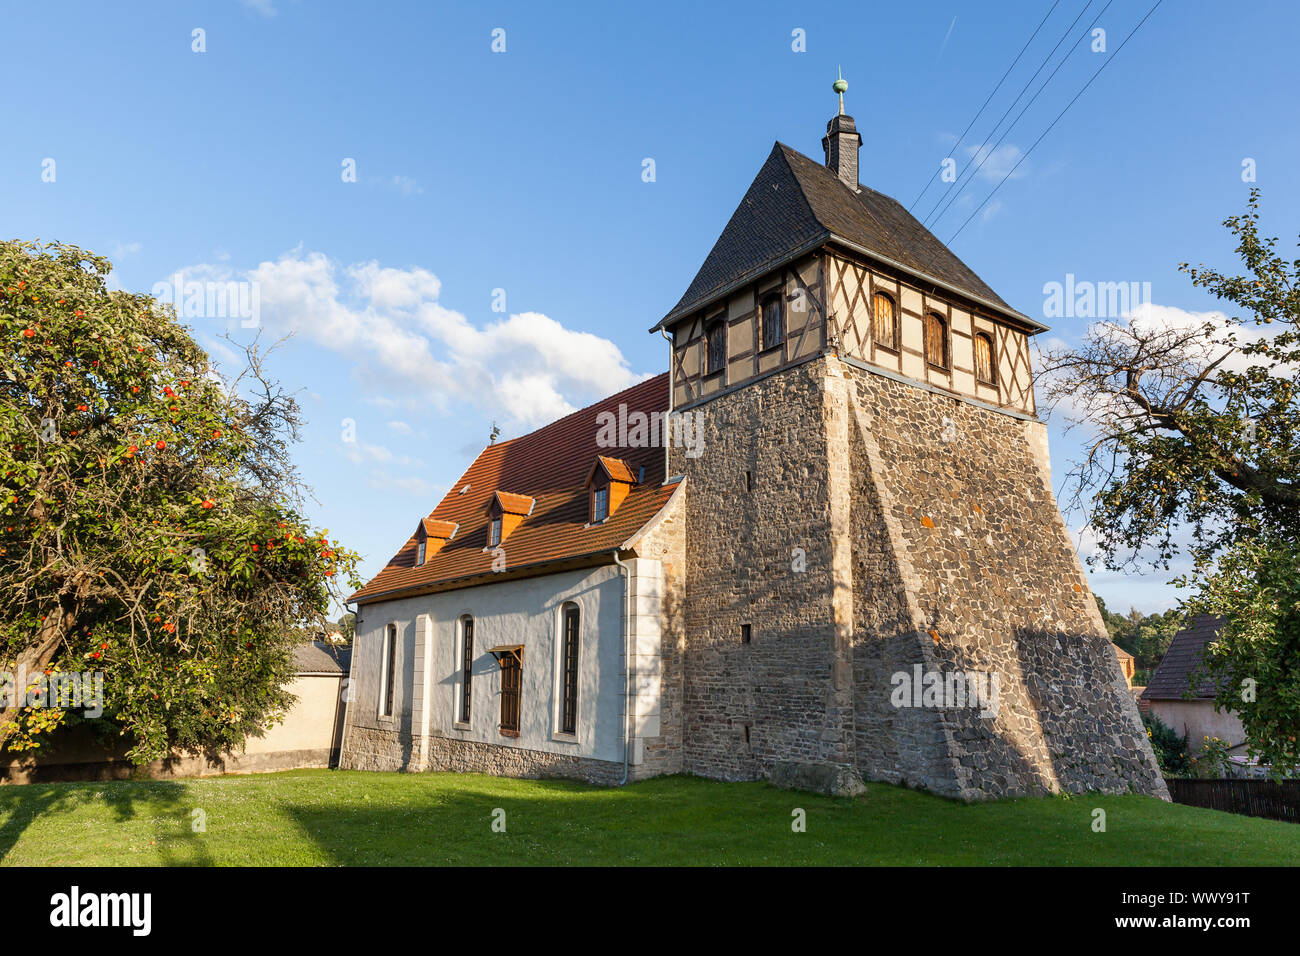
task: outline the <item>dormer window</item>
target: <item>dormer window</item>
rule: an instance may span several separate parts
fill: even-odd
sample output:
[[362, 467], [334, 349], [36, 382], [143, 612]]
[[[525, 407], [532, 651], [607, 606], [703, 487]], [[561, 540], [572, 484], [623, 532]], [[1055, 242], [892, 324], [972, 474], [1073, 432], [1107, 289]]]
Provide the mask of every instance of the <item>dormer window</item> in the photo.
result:
[[590, 524], [599, 524], [612, 516], [634, 485], [639, 483], [639, 477], [624, 460], [598, 455], [588, 475], [585, 485], [589, 492], [590, 500]]
[[423, 566], [427, 559], [437, 554], [447, 542], [455, 536], [458, 526], [456, 522], [430, 518], [424, 518], [416, 529], [415, 538], [416, 550], [413, 563], [415, 567]]
[[498, 547], [528, 515], [532, 513], [535, 501], [532, 497], [506, 492], [496, 491], [488, 507], [489, 521], [487, 543], [489, 549]]

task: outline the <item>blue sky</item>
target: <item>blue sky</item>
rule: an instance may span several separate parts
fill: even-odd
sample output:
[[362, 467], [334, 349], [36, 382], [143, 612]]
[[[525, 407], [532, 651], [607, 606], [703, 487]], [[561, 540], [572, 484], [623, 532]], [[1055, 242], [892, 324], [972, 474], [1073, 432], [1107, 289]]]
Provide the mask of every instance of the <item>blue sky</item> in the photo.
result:
[[[1115, 59], [952, 243], [956, 252], [1015, 308], [1043, 319], [1046, 282], [1149, 282], [1154, 304], [1193, 313], [1216, 307], [1175, 270], [1180, 261], [1236, 265], [1221, 219], [1244, 209], [1243, 160], [1253, 160], [1268, 233], [1287, 236], [1300, 218], [1295, 159], [1300, 150], [1293, 44], [1300, 18], [1293, 3], [1164, 2], [1117, 57], [1114, 52], [1153, 0], [1061, 0], [961, 147], [953, 144], [1051, 6], [1050, 0], [996, 3], [645, 5], [355, 3], [216, 0], [191, 4], [44, 3], [7, 10], [0, 201], [5, 237], [64, 240], [111, 255], [120, 286], [146, 291], [179, 271], [189, 279], [257, 281], [264, 336], [295, 330], [272, 369], [301, 399], [309, 424], [297, 458], [319, 501], [312, 517], [365, 556], [365, 573], [375, 573], [484, 444], [494, 421], [507, 439], [666, 367], [666, 343], [646, 331], [677, 301], [776, 139], [818, 158], [837, 67], [850, 83], [845, 105], [864, 133], [861, 181], [910, 204], [948, 154], [962, 166], [994, 124], [1080, 11], [1084, 13], [1030, 91], [1068, 59], [933, 230], [946, 241], [1108, 56]], [[1093, 585], [1112, 607], [1159, 610], [1176, 599], [1164, 576], [1097, 574]], [[250, 337], [237, 318], [200, 315], [189, 323], [220, 360], [219, 334]], [[1053, 424], [1052, 451], [1058, 479], [1077, 446]], [[1075, 340], [1088, 320], [1047, 318], [1055, 338]], [[1099, 12], [1106, 52], [1076, 40]], [[913, 212], [925, 214], [940, 193], [934, 186]], [[642, 181], [644, 159], [654, 159], [655, 181]], [[505, 52], [491, 50], [495, 29], [504, 30]], [[349, 158], [357, 181], [342, 181]]]

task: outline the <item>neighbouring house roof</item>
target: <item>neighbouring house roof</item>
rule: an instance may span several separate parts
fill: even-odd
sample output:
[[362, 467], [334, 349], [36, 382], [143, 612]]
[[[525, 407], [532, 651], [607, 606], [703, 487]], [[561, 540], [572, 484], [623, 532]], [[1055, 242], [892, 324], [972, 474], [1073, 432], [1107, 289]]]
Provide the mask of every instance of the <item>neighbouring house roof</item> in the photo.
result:
[[295, 673], [299, 675], [346, 675], [350, 670], [351, 647], [330, 645], [319, 642], [299, 645], [294, 648], [294, 659]]
[[706, 306], [779, 265], [829, 242], [848, 246], [921, 279], [956, 292], [1035, 332], [1047, 328], [1010, 307], [976, 274], [896, 200], [862, 185], [856, 193], [831, 169], [778, 141], [684, 295], [653, 331]]
[[1134, 656], [1115, 643], [1111, 642], [1117, 657], [1121, 660], [1135, 660]]
[[1224, 622], [1223, 618], [1207, 615], [1198, 615], [1182, 630], [1175, 635], [1159, 664], [1150, 678], [1142, 696], [1146, 700], [1185, 700], [1189, 686], [1189, 680], [1194, 673], [1198, 676], [1190, 699], [1212, 699], [1215, 695], [1215, 687], [1208, 677], [1199, 671], [1204, 647], [1215, 639]]
[[[487, 549], [490, 501], [503, 489], [502, 499], [533, 499], [534, 505], [503, 545], [506, 567], [509, 571], [606, 554], [630, 541], [665, 506], [678, 484], [665, 484], [665, 447], [606, 447], [597, 443], [603, 412], [619, 420], [619, 415], [665, 413], [669, 408], [668, 376], [665, 372], [521, 437], [487, 445], [428, 517], [460, 525], [455, 537], [419, 566], [415, 566], [416, 540], [413, 534], [380, 572], [347, 601], [364, 604], [390, 598], [481, 583], [493, 574], [494, 553]], [[616, 513], [603, 523], [589, 526], [590, 508], [585, 481], [598, 454], [623, 460], [632, 472], [645, 468], [645, 482], [634, 484]]]

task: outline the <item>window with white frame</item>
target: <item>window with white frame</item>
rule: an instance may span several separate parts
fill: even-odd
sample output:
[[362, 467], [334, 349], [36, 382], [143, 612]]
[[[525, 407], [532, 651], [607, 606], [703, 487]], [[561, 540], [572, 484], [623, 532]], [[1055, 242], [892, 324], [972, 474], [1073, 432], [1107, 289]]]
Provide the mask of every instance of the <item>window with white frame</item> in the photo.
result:
[[393, 716], [395, 676], [395, 665], [397, 653], [397, 623], [389, 623], [387, 627], [382, 648], [381, 671], [381, 682], [379, 696], [379, 717], [389, 717]]
[[473, 648], [474, 638], [474, 621], [471, 616], [465, 615], [461, 619], [460, 663], [461, 683], [457, 714], [459, 723], [469, 724], [471, 717], [472, 689], [472, 668], [474, 656]]
[[563, 606], [561, 615], [560, 694], [560, 732], [566, 734], [576, 734], [579, 680], [580, 614], [578, 606], [570, 602]]

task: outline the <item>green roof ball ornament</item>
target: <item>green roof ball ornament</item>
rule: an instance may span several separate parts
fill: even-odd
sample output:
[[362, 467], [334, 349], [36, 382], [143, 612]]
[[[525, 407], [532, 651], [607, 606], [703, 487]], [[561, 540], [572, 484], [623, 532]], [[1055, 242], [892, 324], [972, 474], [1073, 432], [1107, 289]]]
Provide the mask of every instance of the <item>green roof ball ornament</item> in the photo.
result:
[[833, 84], [833, 89], [839, 96], [839, 114], [844, 115], [843, 93], [849, 88], [847, 82], [843, 79], [841, 70], [837, 68], [838, 79]]

